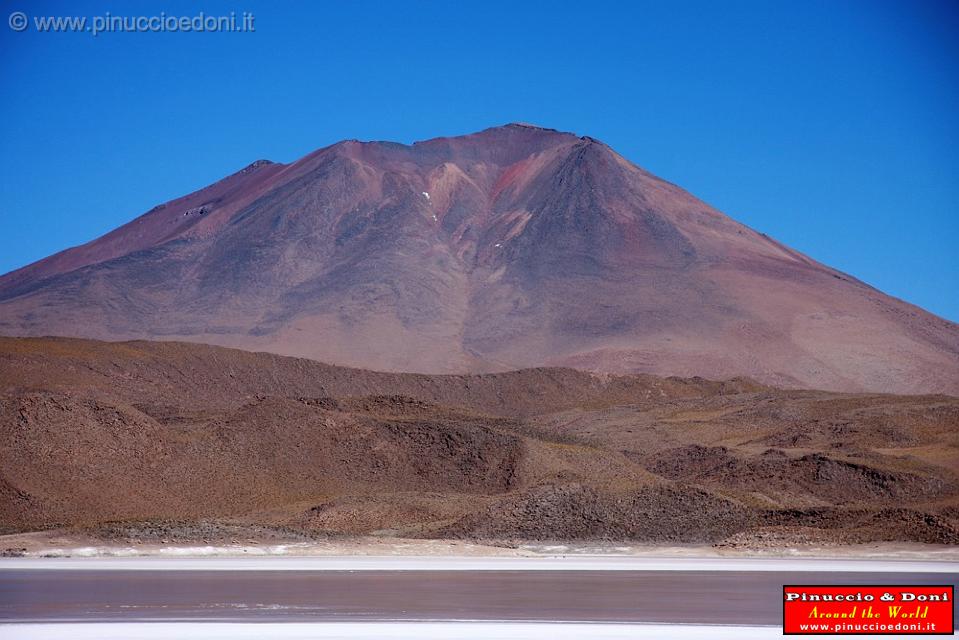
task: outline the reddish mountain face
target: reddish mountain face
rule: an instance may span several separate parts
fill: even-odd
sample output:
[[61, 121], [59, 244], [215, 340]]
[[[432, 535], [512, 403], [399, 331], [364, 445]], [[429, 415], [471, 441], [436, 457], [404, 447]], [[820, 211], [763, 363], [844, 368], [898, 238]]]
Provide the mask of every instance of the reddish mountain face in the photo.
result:
[[515, 123], [464, 137], [434, 139], [414, 144], [340, 142], [287, 165], [261, 161], [209, 187], [158, 207], [98, 239], [0, 277], [0, 333], [8, 335], [68, 335], [112, 340], [138, 338], [186, 340], [281, 353], [363, 368], [433, 373], [494, 371], [541, 365], [564, 365], [593, 370], [723, 378], [749, 376], [766, 383], [850, 391], [931, 392], [959, 393], [959, 327], [814, 261], [734, 221], [675, 186], [645, 172], [594, 139]]

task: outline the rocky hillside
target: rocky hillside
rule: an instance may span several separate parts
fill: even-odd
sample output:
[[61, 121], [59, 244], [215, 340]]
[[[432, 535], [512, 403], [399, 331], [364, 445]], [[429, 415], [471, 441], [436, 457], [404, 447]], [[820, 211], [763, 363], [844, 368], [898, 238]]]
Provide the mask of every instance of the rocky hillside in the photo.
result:
[[307, 535], [390, 533], [403, 536], [514, 539], [602, 539], [659, 542], [718, 542], [774, 535], [789, 540], [843, 541], [898, 540], [958, 543], [959, 535], [959, 399], [943, 396], [901, 396], [777, 390], [744, 379], [725, 382], [645, 376], [597, 376], [565, 369], [533, 369], [500, 374], [436, 376], [374, 373], [273, 355], [182, 343], [111, 343], [58, 339], [0, 339], [0, 527], [7, 531], [74, 525], [108, 531], [147, 530], [159, 523], [223, 523], [277, 527]]

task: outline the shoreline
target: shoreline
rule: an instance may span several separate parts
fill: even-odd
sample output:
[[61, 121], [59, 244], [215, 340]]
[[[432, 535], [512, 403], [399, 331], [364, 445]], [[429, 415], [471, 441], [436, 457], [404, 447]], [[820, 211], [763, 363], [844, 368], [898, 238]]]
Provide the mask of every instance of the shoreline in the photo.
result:
[[689, 563], [729, 565], [741, 561], [800, 567], [811, 563], [840, 561], [844, 563], [939, 564], [959, 572], [959, 546], [901, 543], [788, 547], [733, 547], [702, 545], [660, 545], [616, 543], [604, 541], [510, 542], [412, 539], [381, 537], [338, 538], [312, 541], [293, 540], [251, 541], [189, 541], [128, 543], [97, 538], [60, 530], [0, 536], [0, 568], [28, 565], [34, 567], [62, 565], [69, 560], [80, 562], [101, 560], [103, 565], [120, 565], [122, 560], [167, 564], [182, 561], [209, 560], [211, 565], [219, 560], [275, 562], [282, 564], [298, 558], [313, 566], [354, 564], [360, 566], [375, 558], [390, 566], [403, 566], [406, 560], [430, 564], [468, 563], [471, 569], [480, 565], [496, 566], [517, 563], [534, 567], [548, 561], [560, 561], [568, 567], [596, 563], [647, 566], [658, 561], [678, 566]]
[[695, 571], [724, 572], [862, 572], [933, 573], [954, 574], [959, 568], [959, 563], [952, 561], [846, 558], [716, 558], [694, 557], [582, 556], [504, 557], [437, 556], [345, 556], [178, 557], [174, 558], [156, 556], [122, 557], [0, 558], [0, 571], [9, 570], [220, 571], [315, 571], [338, 572], [457, 572], [514, 571], [671, 572]]

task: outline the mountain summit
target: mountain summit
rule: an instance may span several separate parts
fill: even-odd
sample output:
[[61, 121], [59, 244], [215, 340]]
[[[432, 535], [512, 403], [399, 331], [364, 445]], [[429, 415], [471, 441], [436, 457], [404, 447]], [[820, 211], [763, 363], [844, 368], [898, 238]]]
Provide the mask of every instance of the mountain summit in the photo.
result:
[[637, 167], [597, 140], [529, 125], [513, 124], [463, 136], [412, 143], [344, 141], [316, 151], [289, 165], [259, 161], [209, 187], [157, 207], [104, 236], [0, 277], [0, 333], [7, 335], [63, 335], [112, 340], [138, 338], [193, 341], [293, 355], [362, 368], [431, 373], [495, 371], [543, 365], [565, 365], [589, 370], [726, 378], [745, 375], [775, 385], [854, 391], [959, 393], [959, 326], [884, 294], [736, 222], [681, 189]]

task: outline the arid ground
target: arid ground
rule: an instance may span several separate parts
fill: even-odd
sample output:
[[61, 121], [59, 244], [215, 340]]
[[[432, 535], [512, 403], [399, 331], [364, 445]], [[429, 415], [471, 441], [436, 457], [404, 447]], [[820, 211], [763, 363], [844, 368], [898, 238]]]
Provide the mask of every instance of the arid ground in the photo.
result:
[[722, 382], [641, 375], [612, 376], [552, 367], [483, 375], [390, 374], [331, 366], [308, 360], [194, 344], [149, 342], [109, 343], [78, 339], [0, 338], [0, 526], [5, 533], [64, 527], [109, 539], [129, 541], [216, 540], [276, 536], [304, 540], [363, 535], [471, 540], [590, 540], [771, 546], [882, 541], [959, 544], [959, 399], [943, 395], [903, 396], [775, 389], [743, 378]]

